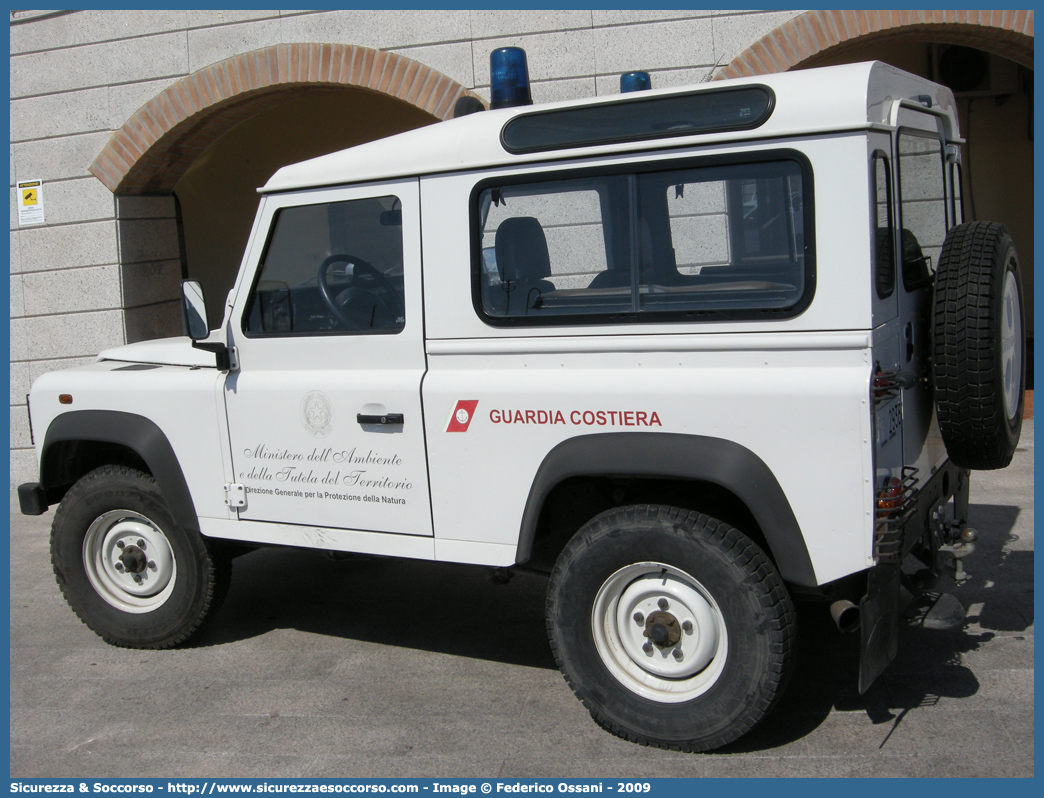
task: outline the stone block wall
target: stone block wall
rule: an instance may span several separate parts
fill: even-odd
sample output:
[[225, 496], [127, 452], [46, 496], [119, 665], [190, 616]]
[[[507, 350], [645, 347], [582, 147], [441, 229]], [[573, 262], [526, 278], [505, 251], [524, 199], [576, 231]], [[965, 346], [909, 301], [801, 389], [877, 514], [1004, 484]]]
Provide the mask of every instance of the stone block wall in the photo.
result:
[[[706, 81], [754, 42], [796, 16], [799, 12], [663, 11], [340, 11], [320, 12], [176, 10], [76, 11], [72, 12], [11, 11], [10, 43], [11, 181], [10, 259], [11, 345], [11, 485], [37, 478], [27, 421], [26, 396], [33, 379], [45, 372], [88, 362], [103, 348], [180, 332], [176, 294], [181, 268], [173, 197], [116, 197], [87, 170], [111, 136], [144, 104], [177, 81], [217, 61], [276, 44], [326, 42], [367, 46], [404, 55], [440, 72], [488, 99], [489, 51], [502, 46], [523, 46], [528, 52], [535, 102], [617, 93], [620, 72], [645, 68], [657, 88]], [[43, 179], [46, 224], [19, 228], [15, 200], [17, 180]]]

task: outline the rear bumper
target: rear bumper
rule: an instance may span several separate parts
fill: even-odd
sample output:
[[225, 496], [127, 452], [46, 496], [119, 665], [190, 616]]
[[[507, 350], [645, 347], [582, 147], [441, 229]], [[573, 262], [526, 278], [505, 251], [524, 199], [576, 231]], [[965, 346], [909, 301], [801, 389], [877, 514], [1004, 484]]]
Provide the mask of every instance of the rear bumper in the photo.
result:
[[936, 509], [953, 498], [954, 502], [953, 521], [962, 527], [967, 525], [970, 479], [970, 471], [953, 464], [950, 460], [946, 460], [926, 482], [917, 491], [915, 505], [902, 530], [902, 555], [906, 556], [920, 543], [926, 543], [928, 549], [933, 550], [932, 541], [933, 514]]

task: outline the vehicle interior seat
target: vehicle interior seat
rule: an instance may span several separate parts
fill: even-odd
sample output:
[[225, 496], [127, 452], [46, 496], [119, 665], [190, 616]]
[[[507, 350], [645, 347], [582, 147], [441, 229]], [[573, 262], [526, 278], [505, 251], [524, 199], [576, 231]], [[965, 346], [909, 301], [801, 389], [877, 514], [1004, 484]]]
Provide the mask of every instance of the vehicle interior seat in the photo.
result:
[[495, 239], [495, 250], [496, 262], [501, 282], [499, 289], [505, 293], [504, 308], [505, 315], [524, 315], [531, 309], [539, 306], [540, 298], [544, 293], [556, 291], [554, 284], [548, 279], [551, 275], [550, 260], [545, 233], [539, 221], [533, 217], [515, 217], [504, 220], [498, 227]]

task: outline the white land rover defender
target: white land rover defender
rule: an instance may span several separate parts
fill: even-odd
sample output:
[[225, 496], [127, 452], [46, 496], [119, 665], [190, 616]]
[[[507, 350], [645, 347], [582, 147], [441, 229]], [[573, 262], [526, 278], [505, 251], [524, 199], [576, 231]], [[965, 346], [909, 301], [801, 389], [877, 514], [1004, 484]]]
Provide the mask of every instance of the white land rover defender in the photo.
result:
[[[184, 283], [186, 336], [103, 351], [92, 365], [42, 376], [31, 389], [31, 417], [39, 459], [39, 482], [20, 486], [21, 512], [38, 515], [57, 503], [51, 539], [54, 574], [74, 612], [108, 643], [161, 649], [185, 641], [218, 605], [230, 582], [232, 551], [269, 544], [550, 572], [545, 612], [552, 650], [570, 686], [604, 728], [637, 742], [696, 751], [722, 746], [750, 730], [781, 697], [795, 653], [795, 596], [824, 599], [842, 630], [861, 630], [860, 689], [866, 689], [896, 654], [903, 558], [914, 554], [932, 574], [949, 565], [959, 582], [976, 533], [967, 527], [969, 470], [1007, 466], [1019, 438], [1023, 408], [1024, 342], [1018, 257], [1003, 225], [962, 220], [959, 129], [951, 91], [878, 62], [532, 106], [525, 81], [493, 85], [494, 108], [282, 168], [263, 189], [256, 221], [219, 330], [208, 332], [199, 283]], [[928, 613], [934, 624], [960, 622], [960, 605], [946, 600]]]

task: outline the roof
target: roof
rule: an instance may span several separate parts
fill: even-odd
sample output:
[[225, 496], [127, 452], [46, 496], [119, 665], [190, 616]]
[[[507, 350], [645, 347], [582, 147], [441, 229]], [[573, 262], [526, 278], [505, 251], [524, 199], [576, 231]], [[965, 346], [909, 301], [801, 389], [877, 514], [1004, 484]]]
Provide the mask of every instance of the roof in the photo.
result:
[[754, 85], [768, 86], [775, 94], [775, 106], [769, 118], [756, 129], [696, 134], [651, 141], [606, 144], [548, 152], [512, 154], [503, 147], [499, 134], [509, 120], [532, 112], [636, 100], [634, 93], [486, 111], [416, 129], [280, 168], [260, 191], [265, 193], [510, 165], [561, 158], [629, 152], [644, 149], [672, 148], [746, 140], [795, 136], [889, 125], [895, 99], [931, 96], [933, 109], [949, 118], [953, 138], [957, 136], [956, 109], [951, 90], [877, 61], [804, 70], [643, 92], [641, 98], [672, 95]]

